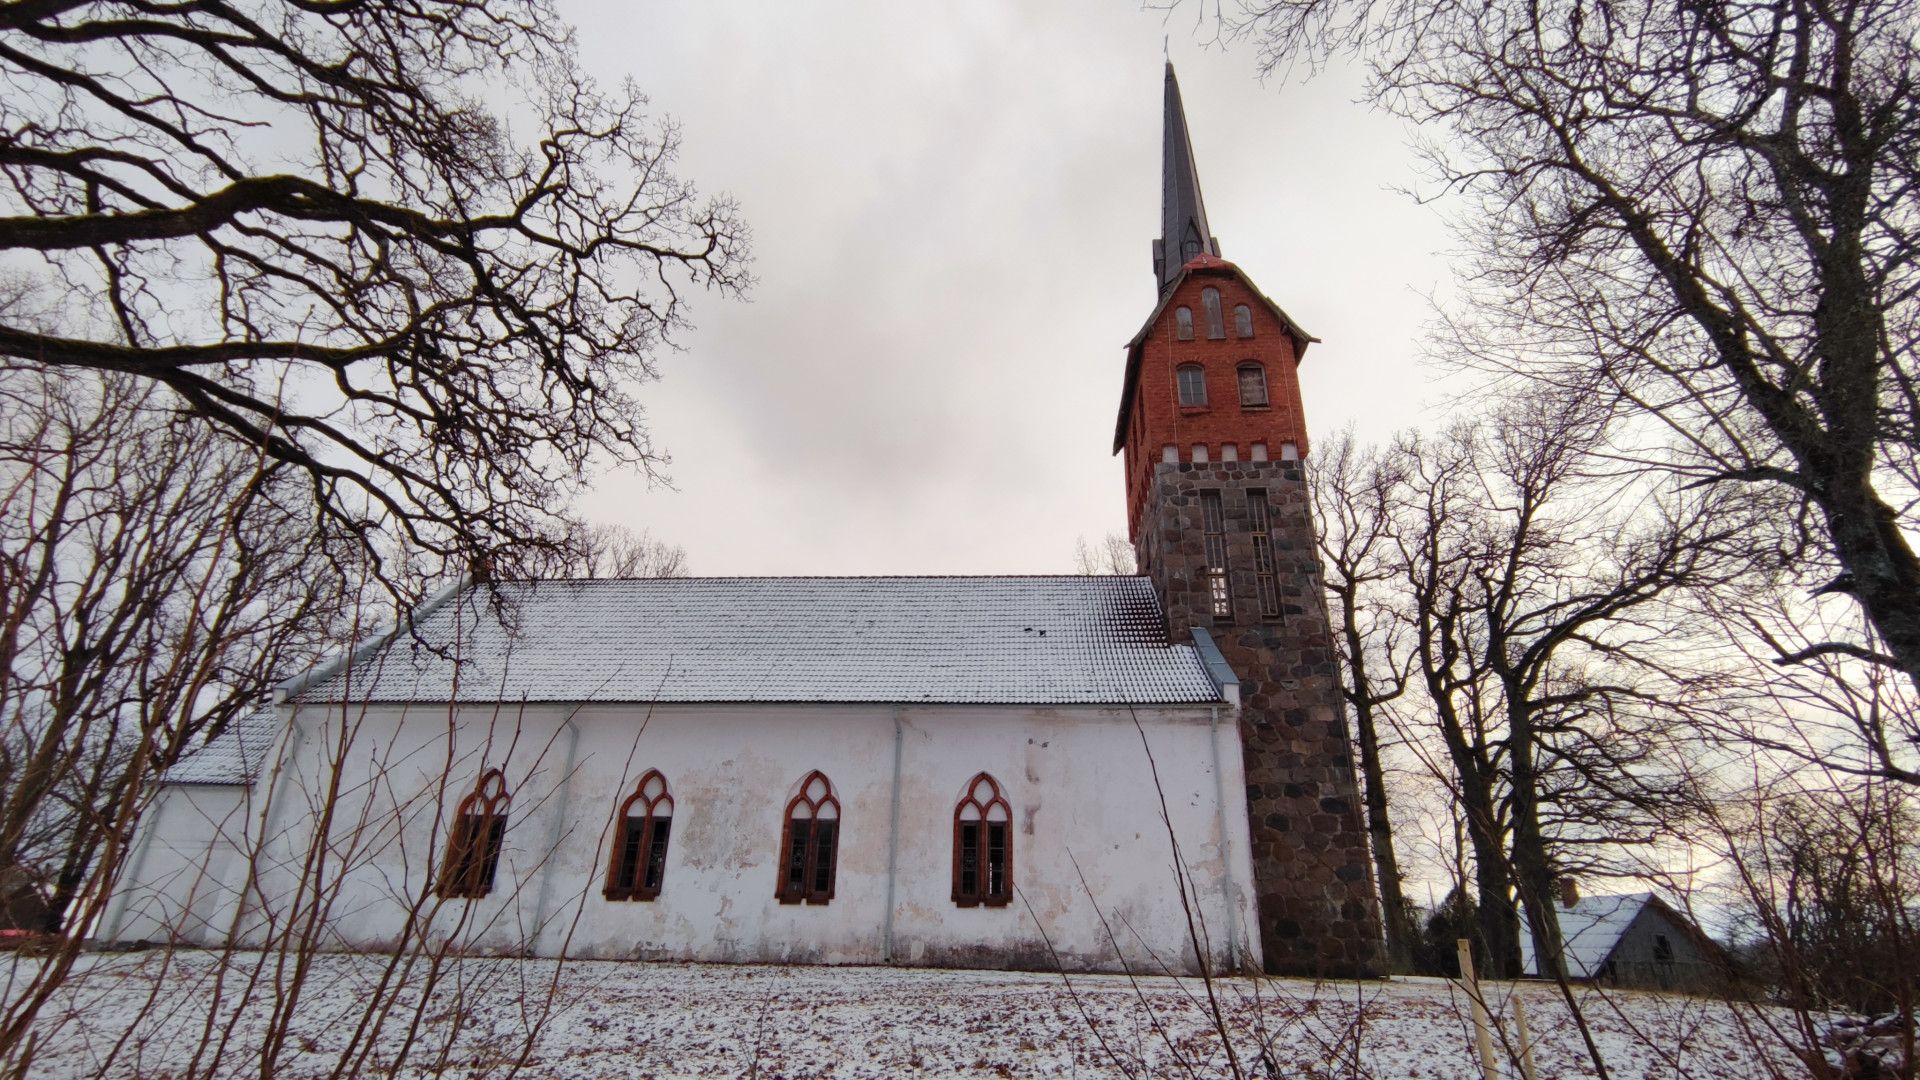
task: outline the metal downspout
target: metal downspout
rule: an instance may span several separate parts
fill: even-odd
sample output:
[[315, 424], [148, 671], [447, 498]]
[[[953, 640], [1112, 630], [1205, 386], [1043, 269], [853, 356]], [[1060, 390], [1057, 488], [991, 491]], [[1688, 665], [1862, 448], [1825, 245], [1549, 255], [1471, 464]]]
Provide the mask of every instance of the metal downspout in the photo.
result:
[[552, 878], [564, 827], [567, 823], [571, 792], [571, 783], [576, 763], [579, 729], [574, 717], [570, 715], [562, 722], [568, 733], [567, 748], [553, 824], [549, 834], [547, 851], [541, 872], [540, 886], [536, 899], [534, 930], [535, 954], [540, 956], [538, 944], [548, 931], [547, 917]]
[[1225, 911], [1229, 962], [1237, 968], [1241, 962], [1240, 931], [1237, 900], [1238, 890], [1234, 876], [1234, 860], [1231, 852], [1220, 747], [1219, 705], [1210, 706], [1210, 743], [1216, 790], [1216, 827], [1219, 833], [1223, 872], [1222, 892]]
[[894, 917], [899, 824], [901, 797], [900, 785], [902, 765], [903, 727], [900, 707], [895, 705], [892, 715], [894, 730], [893, 761], [886, 886], [886, 901], [883, 934], [883, 960], [891, 965], [894, 961]]

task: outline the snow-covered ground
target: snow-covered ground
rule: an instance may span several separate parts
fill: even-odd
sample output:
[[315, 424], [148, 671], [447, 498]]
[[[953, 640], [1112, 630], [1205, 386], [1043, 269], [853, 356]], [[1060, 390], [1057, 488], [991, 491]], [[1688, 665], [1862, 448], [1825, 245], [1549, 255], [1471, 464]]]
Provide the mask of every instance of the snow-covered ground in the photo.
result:
[[[505, 1076], [524, 1053], [523, 1075], [545, 1077], [890, 1077], [915, 1074], [1014, 1077], [1231, 1076], [1228, 1044], [1248, 1076], [1478, 1079], [1466, 999], [1439, 979], [1357, 983], [1227, 979], [1212, 985], [1230, 1040], [1218, 1036], [1204, 983], [1192, 980], [907, 969], [825, 968], [470, 959], [453, 966], [419, 1015], [403, 1075]], [[261, 1075], [260, 1049], [268, 1040], [277, 1001], [268, 957], [185, 952], [89, 956], [41, 1016], [34, 1076]], [[379, 994], [385, 956], [317, 955], [292, 1013], [272, 1075], [286, 1078], [384, 1074], [413, 1026], [415, 993]], [[1726, 1005], [1698, 999], [1615, 992], [1587, 995], [1585, 1010], [1614, 1077], [1761, 1077], [1791, 1064], [1782, 1053], [1762, 1061]], [[1566, 1008], [1550, 986], [1520, 987], [1534, 1035], [1538, 1080], [1594, 1076]], [[371, 1040], [359, 1031], [370, 1000], [399, 1002]], [[246, 1007], [207, 1009], [217, 992], [229, 1004], [263, 970]], [[1489, 984], [1497, 1011], [1510, 1014], [1511, 985]], [[226, 1040], [217, 1062], [208, 1049]]]

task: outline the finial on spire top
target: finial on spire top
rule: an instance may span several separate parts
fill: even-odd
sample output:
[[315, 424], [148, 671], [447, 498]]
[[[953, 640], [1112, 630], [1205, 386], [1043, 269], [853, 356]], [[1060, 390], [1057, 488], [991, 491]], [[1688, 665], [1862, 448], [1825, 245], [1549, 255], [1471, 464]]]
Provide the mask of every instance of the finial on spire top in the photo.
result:
[[1180, 92], [1171, 59], [1166, 60], [1163, 129], [1162, 237], [1154, 243], [1154, 270], [1159, 289], [1164, 292], [1186, 262], [1200, 254], [1220, 256], [1219, 244], [1209, 231]]

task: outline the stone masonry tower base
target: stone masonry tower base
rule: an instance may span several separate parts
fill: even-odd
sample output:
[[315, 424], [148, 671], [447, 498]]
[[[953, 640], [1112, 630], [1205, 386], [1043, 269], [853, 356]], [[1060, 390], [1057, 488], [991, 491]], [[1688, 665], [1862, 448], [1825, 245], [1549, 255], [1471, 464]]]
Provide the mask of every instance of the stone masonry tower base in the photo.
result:
[[1314, 339], [1222, 254], [1207, 220], [1178, 83], [1167, 65], [1163, 117], [1162, 234], [1152, 247], [1159, 302], [1129, 345], [1113, 449], [1123, 456], [1130, 530], [1141, 571], [1154, 583], [1176, 642], [1205, 627], [1240, 681], [1239, 725], [1245, 766], [1253, 874], [1264, 963], [1273, 974], [1360, 976], [1379, 973], [1382, 950], [1379, 914], [1327, 614], [1303, 463], [1310, 452], [1297, 368]]
[[[1302, 468], [1298, 460], [1155, 464], [1135, 535], [1141, 567], [1157, 588], [1176, 639], [1190, 638], [1190, 627], [1207, 627], [1241, 682], [1240, 728], [1244, 749], [1254, 875], [1266, 968], [1274, 974], [1344, 977], [1378, 974], [1381, 960], [1379, 918], [1324, 597], [1318, 575], [1314, 530]], [[1219, 499], [1228, 566], [1232, 616], [1221, 618], [1208, 563], [1203, 493]], [[1252, 570], [1269, 564], [1273, 597], [1263, 601], [1260, 590], [1269, 587]], [[1254, 538], [1265, 532], [1271, 552], [1256, 552]]]

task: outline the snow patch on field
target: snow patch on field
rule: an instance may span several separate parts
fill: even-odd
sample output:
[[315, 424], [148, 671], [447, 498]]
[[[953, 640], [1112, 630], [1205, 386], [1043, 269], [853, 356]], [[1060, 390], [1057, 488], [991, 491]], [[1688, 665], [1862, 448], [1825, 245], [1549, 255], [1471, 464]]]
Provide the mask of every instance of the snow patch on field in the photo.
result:
[[[1217, 979], [1212, 990], [1231, 1040], [1220, 1039], [1204, 983], [1190, 979], [1089, 976], [883, 968], [806, 968], [471, 958], [449, 963], [423, 1008], [402, 1075], [503, 1076], [520, 1060], [526, 1076], [565, 1078], [746, 1076], [879, 1078], [912, 1074], [1031, 1077], [1230, 1076], [1229, 1047], [1246, 1074], [1288, 1077], [1478, 1078], [1465, 998], [1442, 980], [1324, 983], [1296, 980]], [[88, 956], [40, 1018], [35, 1076], [261, 1075], [260, 1055], [276, 1006], [271, 955], [186, 952]], [[1730, 1006], [1695, 998], [1585, 992], [1584, 1007], [1614, 1077], [1758, 1077], [1791, 1063], [1783, 1053], [1769, 1061], [1750, 1047]], [[360, 1024], [391, 957], [331, 954], [313, 957], [273, 1075], [288, 1078], [385, 1073], [406, 1041], [419, 982], [389, 998], [403, 1006], [369, 1039]], [[1513, 995], [1522, 996], [1534, 1031], [1539, 1080], [1594, 1076], [1568, 1011], [1551, 986], [1488, 984], [1496, 1014], [1510, 1015]], [[233, 1006], [256, 975], [260, 979], [244, 1007]]]

